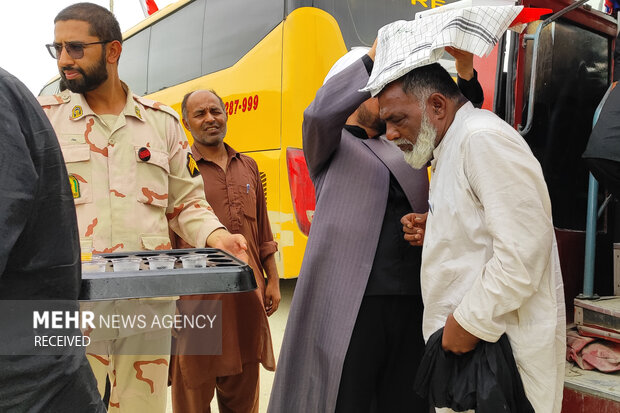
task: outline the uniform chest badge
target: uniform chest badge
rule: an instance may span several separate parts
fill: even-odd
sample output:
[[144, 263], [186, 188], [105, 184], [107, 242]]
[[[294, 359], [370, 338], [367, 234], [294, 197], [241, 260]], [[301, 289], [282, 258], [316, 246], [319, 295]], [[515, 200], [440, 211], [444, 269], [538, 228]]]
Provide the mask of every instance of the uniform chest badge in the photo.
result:
[[187, 157], [187, 168], [189, 172], [192, 177], [196, 177], [201, 174], [200, 173], [196, 162], [191, 153], [188, 152]]
[[82, 116], [83, 114], [83, 110], [81, 106], [77, 105], [75, 106], [74, 106], [72, 110], [71, 117], [72, 119], [76, 119]]
[[76, 199], [80, 197], [80, 187], [78, 179], [73, 175], [69, 175], [69, 180], [72, 193], [74, 199]]
[[138, 152], [138, 156], [140, 160], [145, 162], [149, 160], [151, 158], [151, 154], [149, 149], [145, 147], [141, 147]]

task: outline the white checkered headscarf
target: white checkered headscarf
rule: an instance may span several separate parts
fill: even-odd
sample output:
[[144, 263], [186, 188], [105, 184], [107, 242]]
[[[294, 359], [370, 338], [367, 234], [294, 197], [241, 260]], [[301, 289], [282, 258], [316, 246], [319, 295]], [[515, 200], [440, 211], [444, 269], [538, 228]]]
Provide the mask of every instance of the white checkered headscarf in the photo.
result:
[[361, 91], [370, 91], [374, 97], [388, 84], [416, 68], [437, 62], [443, 54], [445, 46], [450, 46], [482, 56], [489, 54], [512, 22], [522, 10], [523, 6], [480, 6], [455, 9], [448, 9], [444, 12], [439, 12], [410, 21], [396, 21], [379, 29], [375, 62], [368, 83]]

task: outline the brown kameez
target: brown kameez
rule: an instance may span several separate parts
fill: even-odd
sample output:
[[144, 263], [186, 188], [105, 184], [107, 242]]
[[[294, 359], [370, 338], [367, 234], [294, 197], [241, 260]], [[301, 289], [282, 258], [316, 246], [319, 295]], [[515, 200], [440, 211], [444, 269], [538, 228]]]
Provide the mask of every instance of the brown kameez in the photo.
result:
[[[262, 261], [278, 250], [270, 228], [262, 184], [256, 163], [253, 159], [236, 151], [227, 145], [228, 161], [226, 173], [215, 163], [205, 160], [194, 144], [191, 149], [204, 181], [206, 198], [220, 220], [230, 232], [242, 234], [248, 242], [249, 263], [254, 272], [258, 288], [253, 292], [230, 294], [217, 294], [181, 297], [182, 300], [221, 300], [223, 325], [222, 336], [222, 356], [173, 356], [171, 363], [171, 380], [173, 384], [173, 401], [176, 386], [181, 386], [191, 389], [198, 389], [216, 377], [231, 376], [241, 374], [244, 364], [260, 362], [267, 370], [274, 371], [275, 364], [269, 327], [264, 307], [265, 282]], [[177, 248], [192, 247], [178, 236], [175, 243]], [[189, 339], [180, 336], [178, 340]]]

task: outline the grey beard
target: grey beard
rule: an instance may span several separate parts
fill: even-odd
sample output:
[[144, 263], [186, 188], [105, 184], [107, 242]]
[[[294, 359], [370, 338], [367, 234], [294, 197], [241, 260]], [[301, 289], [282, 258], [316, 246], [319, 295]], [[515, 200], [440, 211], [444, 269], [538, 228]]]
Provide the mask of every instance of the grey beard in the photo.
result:
[[[431, 124], [426, 114], [424, 114], [422, 120], [419, 134], [412, 150], [403, 152], [406, 163], [415, 169], [420, 169], [424, 167], [432, 157], [432, 154], [435, 148], [435, 143], [437, 135], [436, 129]], [[398, 145], [399, 143], [410, 144], [410, 142], [402, 138], [394, 141]]]

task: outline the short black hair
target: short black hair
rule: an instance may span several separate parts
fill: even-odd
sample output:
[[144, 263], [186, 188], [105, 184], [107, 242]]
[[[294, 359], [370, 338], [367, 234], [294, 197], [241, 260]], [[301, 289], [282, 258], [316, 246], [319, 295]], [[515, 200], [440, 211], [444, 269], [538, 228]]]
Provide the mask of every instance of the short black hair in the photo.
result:
[[447, 71], [438, 63], [431, 64], [416, 68], [407, 73], [397, 80], [401, 82], [402, 90], [406, 93], [415, 96], [418, 101], [425, 103], [426, 99], [433, 93], [439, 93], [450, 99], [457, 100], [466, 100], [462, 94], [456, 83]]
[[122, 33], [118, 22], [113, 13], [107, 9], [96, 4], [84, 2], [71, 5], [60, 11], [54, 20], [54, 24], [60, 21], [77, 20], [89, 23], [90, 29], [89, 34], [97, 37], [102, 41], [119, 41], [122, 45]]
[[[183, 119], [187, 119], [187, 101], [192, 94], [199, 91], [203, 89], [201, 89], [197, 90], [191, 91], [184, 95], [181, 105], [182, 115]], [[226, 112], [225, 105], [223, 101], [219, 95], [212, 89], [204, 89], [209, 92], [213, 94], [218, 100], [220, 104], [222, 111]]]

